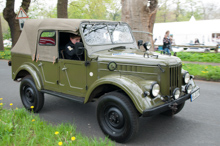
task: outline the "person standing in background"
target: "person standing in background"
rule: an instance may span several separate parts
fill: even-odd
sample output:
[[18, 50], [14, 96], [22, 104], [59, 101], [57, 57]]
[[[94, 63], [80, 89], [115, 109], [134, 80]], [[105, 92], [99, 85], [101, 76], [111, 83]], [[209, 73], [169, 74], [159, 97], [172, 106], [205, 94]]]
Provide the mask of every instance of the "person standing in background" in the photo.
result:
[[167, 54], [165, 53], [170, 54], [170, 48], [171, 42], [169, 37], [170, 33], [169, 31], [166, 31], [165, 35], [163, 39], [163, 50], [164, 54]]

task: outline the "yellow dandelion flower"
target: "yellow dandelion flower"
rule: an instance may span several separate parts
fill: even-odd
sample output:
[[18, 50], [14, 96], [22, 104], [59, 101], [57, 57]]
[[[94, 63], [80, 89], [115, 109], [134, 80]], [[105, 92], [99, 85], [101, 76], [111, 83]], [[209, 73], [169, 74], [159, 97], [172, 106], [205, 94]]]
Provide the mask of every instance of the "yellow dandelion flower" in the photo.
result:
[[36, 119], [32, 119], [32, 122], [36, 121], [34, 120]]
[[62, 145], [64, 143], [60, 142], [59, 141], [58, 145]]
[[35, 108], [33, 107], [35, 106], [31, 106], [31, 109]]
[[58, 135], [60, 133], [57, 131], [56, 130], [55, 135]]
[[18, 110], [17, 106], [16, 109], [17, 110]]
[[3, 103], [0, 103], [0, 105], [3, 105]]
[[181, 65], [186, 65], [184, 63]]
[[3, 98], [0, 98], [1, 101]]
[[75, 137], [71, 137], [71, 140], [74, 141], [75, 141], [76, 138]]
[[14, 103], [10, 103], [10, 106], [14, 105], [12, 104]]

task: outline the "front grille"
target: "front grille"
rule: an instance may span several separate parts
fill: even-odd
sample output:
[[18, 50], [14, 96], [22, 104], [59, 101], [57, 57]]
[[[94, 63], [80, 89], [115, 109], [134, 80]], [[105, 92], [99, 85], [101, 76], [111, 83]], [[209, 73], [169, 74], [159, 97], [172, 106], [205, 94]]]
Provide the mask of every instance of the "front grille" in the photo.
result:
[[169, 70], [170, 68], [170, 93], [171, 95], [173, 91], [177, 86], [178, 88], [180, 84], [181, 70], [181, 65], [177, 66], [170, 66]]

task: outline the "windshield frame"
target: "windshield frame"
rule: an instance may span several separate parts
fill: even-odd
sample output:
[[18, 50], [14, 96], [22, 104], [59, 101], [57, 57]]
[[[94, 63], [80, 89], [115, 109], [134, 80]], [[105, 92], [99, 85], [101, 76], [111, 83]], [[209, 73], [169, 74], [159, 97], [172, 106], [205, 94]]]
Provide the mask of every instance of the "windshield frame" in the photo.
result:
[[[88, 45], [89, 46], [99, 46], [112, 45], [116, 46], [114, 45], [118, 45], [122, 46], [122, 44], [133, 44], [135, 41], [135, 39], [133, 35], [132, 31], [130, 27], [127, 23], [123, 22], [105, 21], [107, 22], [103, 21], [95, 21], [93, 22], [89, 21], [85, 21], [81, 23], [79, 28], [80, 30], [81, 36], [83, 40], [84, 44]], [[103, 44], [99, 43], [101, 44], [88, 44], [90, 43], [86, 42], [84, 32], [83, 34], [83, 29], [82, 25], [84, 24], [88, 24], [92, 25], [93, 23], [93, 26], [92, 27], [96, 25], [106, 25], [108, 32], [109, 35], [111, 40], [110, 43]], [[115, 25], [115, 27], [113, 31], [114, 32], [118, 26], [119, 25], [125, 25], [127, 26], [131, 36], [132, 40], [133, 41], [128, 42], [116, 43], [114, 43], [112, 35], [110, 35], [109, 26], [107, 25]], [[88, 34], [87, 32], [86, 36]]]
[[[115, 47], [124, 46], [126, 48], [133, 48], [138, 49], [138, 47], [135, 39], [131, 29], [129, 25], [128, 24], [124, 22], [120, 22], [104, 20], [84, 20], [86, 21], [82, 21], [79, 26], [79, 32], [81, 36], [85, 49], [87, 52], [88, 57], [93, 57], [90, 55], [92, 55], [97, 52], [106, 50], [110, 50], [110, 49]], [[119, 23], [126, 24], [128, 27], [130, 32], [133, 39], [133, 42], [129, 43], [127, 43], [107, 44], [90, 45], [86, 43], [83, 33], [82, 24], [86, 24], [85, 23], [89, 24], [93, 24], [96, 23], [101, 25], [102, 24], [115, 24]]]

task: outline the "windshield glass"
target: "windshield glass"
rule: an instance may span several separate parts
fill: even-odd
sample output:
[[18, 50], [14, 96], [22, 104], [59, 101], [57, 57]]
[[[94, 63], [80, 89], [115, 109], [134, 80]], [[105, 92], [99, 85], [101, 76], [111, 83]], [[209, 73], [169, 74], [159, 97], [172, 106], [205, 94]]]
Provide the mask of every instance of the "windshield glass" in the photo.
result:
[[115, 24], [100, 24], [96, 23], [92, 24], [87, 24], [85, 23], [81, 25], [81, 26], [85, 40], [88, 45], [112, 44], [129, 43], [133, 43], [133, 39], [129, 28], [127, 25], [128, 24], [113, 23]]

